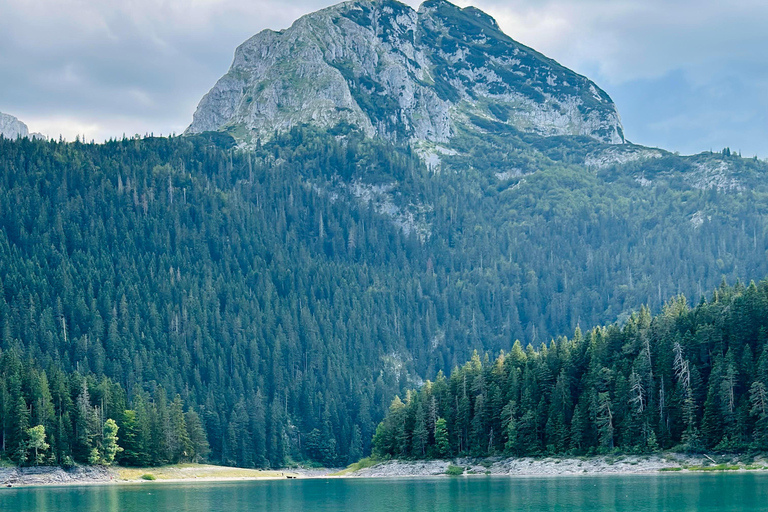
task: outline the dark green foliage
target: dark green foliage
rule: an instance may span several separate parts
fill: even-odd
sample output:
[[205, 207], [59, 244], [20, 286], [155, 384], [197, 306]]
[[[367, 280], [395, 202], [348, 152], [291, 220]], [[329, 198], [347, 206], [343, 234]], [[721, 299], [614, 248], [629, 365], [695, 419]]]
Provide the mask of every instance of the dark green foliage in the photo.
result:
[[[768, 357], [768, 280], [756, 285], [717, 288], [712, 298], [691, 309], [682, 297], [667, 304], [662, 313], [653, 319], [646, 308], [631, 316], [625, 324], [595, 329], [583, 335], [578, 330], [571, 339], [561, 338], [537, 349], [530, 346], [524, 351], [519, 342], [492, 362], [475, 354], [470, 362], [432, 383], [428, 382], [418, 393], [408, 393], [405, 403], [396, 398], [390, 412], [377, 430], [374, 441], [379, 456], [424, 457], [425, 450], [415, 442], [423, 404], [436, 400], [439, 415], [449, 419], [446, 429], [454, 451], [461, 455], [492, 455], [498, 451], [511, 455], [527, 455], [605, 453], [617, 449], [626, 452], [642, 453], [677, 447], [687, 450], [743, 451], [751, 449], [766, 450], [766, 383], [763, 365]], [[495, 409], [485, 406], [494, 394], [499, 392], [509, 404], [503, 408], [501, 425]], [[428, 444], [426, 453], [438, 458], [448, 453], [438, 434]], [[475, 416], [472, 435], [468, 435], [465, 417]], [[753, 353], [761, 354], [761, 364], [753, 365]]]
[[435, 457], [443, 458], [449, 456], [451, 453], [450, 443], [448, 435], [447, 424], [445, 419], [439, 418], [435, 426], [434, 438], [435, 440], [435, 448], [433, 453]]
[[[151, 465], [200, 459], [207, 455], [207, 441], [198, 417], [192, 410], [181, 416], [183, 404], [178, 396], [169, 404], [165, 406], [164, 391], [158, 387], [153, 400], [143, 393], [134, 399], [135, 410], [127, 410], [125, 393], [117, 384], [104, 377], [98, 380], [92, 375], [84, 377], [77, 372], [67, 375], [55, 367], [51, 371], [50, 386], [46, 371], [40, 371], [33, 363], [19, 359], [15, 348], [0, 352], [0, 453], [20, 465], [48, 463], [69, 466], [72, 462], [110, 464], [116, 460], [125, 465]], [[30, 438], [31, 430], [42, 426], [43, 437]], [[36, 427], [29, 428], [31, 418]]]
[[[0, 139], [0, 346], [4, 354], [19, 354], [0, 383], [4, 453], [12, 458], [29, 428], [43, 423], [53, 455], [87, 461], [108, 417], [119, 424], [120, 463], [138, 465], [207, 458], [213, 462], [262, 467], [309, 459], [336, 466], [369, 452], [374, 431], [392, 396], [469, 358], [474, 349], [495, 353], [519, 338], [537, 345], [581, 325], [596, 325], [622, 318], [645, 302], [658, 312], [665, 297], [680, 292], [696, 297], [721, 279], [767, 275], [764, 163], [728, 158], [749, 188], [740, 194], [693, 189], [684, 178], [693, 166], [673, 157], [608, 169], [595, 173], [576, 165], [580, 153], [602, 147], [579, 138], [542, 139], [508, 132], [454, 140], [462, 155], [443, 155], [442, 173], [430, 173], [409, 149], [364, 139], [350, 130], [340, 139], [308, 129], [296, 129], [248, 153], [235, 150], [228, 135], [114, 141], [101, 145]], [[476, 410], [472, 385], [455, 397], [453, 415], [445, 415], [445, 404], [422, 402], [419, 422], [400, 424], [383, 446], [386, 453], [431, 453], [440, 416], [456, 427], [444, 452], [511, 451], [522, 454], [616, 443], [627, 428], [607, 412], [639, 425], [609, 393], [634, 386], [630, 374], [600, 373], [604, 389], [589, 395], [567, 395], [579, 384], [559, 367], [540, 374], [518, 365], [505, 383], [474, 383], [484, 389], [482, 410]], [[713, 434], [744, 435], [745, 420], [767, 431], [756, 394], [736, 403], [727, 417], [713, 417]], [[707, 398], [709, 370], [691, 369], [689, 396], [669, 387], [665, 391], [699, 415]], [[747, 368], [765, 368], [761, 352], [721, 354], [741, 380]], [[355, 198], [352, 185], [389, 187], [387, 209]], [[681, 438], [678, 418], [669, 424], [653, 421], [658, 444], [666, 447]], [[394, 207], [411, 215], [425, 231], [403, 230], [385, 212]], [[541, 404], [532, 383], [557, 389], [559, 399]], [[706, 433], [689, 420], [685, 430], [691, 444]], [[41, 376], [28, 384], [14, 377], [22, 368]], [[698, 228], [689, 221], [696, 212], [707, 213]], [[637, 184], [646, 167], [653, 187]], [[418, 428], [417, 444], [405, 433]], [[512, 400], [508, 385], [520, 389]]]
[[[107, 413], [118, 421], [124, 451], [117, 458], [124, 464], [153, 464], [208, 455], [214, 461], [247, 466], [282, 466], [287, 460], [311, 457], [303, 438], [317, 429], [323, 445], [311, 454], [330, 464], [345, 463], [351, 451], [367, 453], [375, 424], [399, 385], [399, 375], [369, 373], [384, 354], [400, 351], [405, 331], [395, 335], [392, 322], [406, 306], [393, 300], [392, 286], [409, 274], [405, 251], [421, 249], [373, 211], [352, 211], [317, 194], [299, 172], [306, 166], [310, 174], [351, 176], [364, 157], [383, 171], [409, 172], [407, 153], [361, 155], [338, 145], [326, 149], [320, 139], [297, 133], [288, 153], [278, 145], [251, 156], [227, 153], [228, 142], [209, 137], [131, 140], [95, 145], [0, 141], [0, 210], [4, 222], [0, 237], [0, 349], [20, 353], [38, 368], [69, 374], [107, 375], [124, 390], [123, 406]], [[72, 454], [77, 461], [86, 461], [101, 428], [91, 409], [100, 399], [78, 381], [76, 390], [66, 381], [61, 418], [35, 406], [32, 413], [51, 416], [46, 432], [61, 431], [53, 443], [56, 453]], [[2, 414], [8, 455], [24, 440], [23, 418]], [[167, 395], [179, 394], [188, 410], [182, 415], [176, 403], [167, 404]], [[17, 400], [19, 384], [7, 380], [4, 389]], [[192, 410], [206, 435], [187, 424]], [[136, 411], [121, 424], [124, 409]], [[288, 156], [290, 164], [274, 164]]]

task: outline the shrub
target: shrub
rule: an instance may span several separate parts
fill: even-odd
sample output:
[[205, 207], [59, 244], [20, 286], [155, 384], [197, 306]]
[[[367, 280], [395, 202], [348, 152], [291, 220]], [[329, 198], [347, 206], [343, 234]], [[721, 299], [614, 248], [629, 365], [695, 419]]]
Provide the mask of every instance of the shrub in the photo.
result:
[[464, 474], [464, 468], [459, 466], [454, 465], [450, 464], [452, 465], [449, 465], [445, 473], [446, 474], [450, 476], [460, 476]]

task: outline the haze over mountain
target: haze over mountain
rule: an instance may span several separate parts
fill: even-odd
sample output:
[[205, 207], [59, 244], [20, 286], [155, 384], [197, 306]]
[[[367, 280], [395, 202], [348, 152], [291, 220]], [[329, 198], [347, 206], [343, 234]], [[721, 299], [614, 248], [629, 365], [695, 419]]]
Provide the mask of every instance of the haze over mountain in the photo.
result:
[[[479, 11], [430, 0], [417, 11], [391, 1], [346, 3], [305, 17], [283, 33], [263, 32], [241, 46], [231, 69], [202, 101], [186, 137], [117, 139], [104, 145], [0, 139], [0, 350], [0, 413], [4, 437], [15, 450], [28, 403], [36, 403], [32, 413], [56, 437], [55, 459], [85, 461], [101, 439], [88, 422], [107, 411], [135, 444], [121, 456], [124, 463], [156, 464], [183, 459], [186, 451], [164, 440], [183, 439], [182, 410], [205, 431], [214, 461], [245, 466], [275, 466], [305, 459], [340, 465], [363, 455], [393, 396], [467, 360], [475, 349], [495, 354], [516, 342], [540, 346], [582, 328], [623, 321], [645, 304], [656, 313], [678, 292], [697, 301], [722, 282], [768, 276], [768, 164], [724, 150], [685, 157], [624, 142], [616, 106], [596, 84], [502, 35], [493, 20]], [[45, 391], [49, 373], [57, 399]]]

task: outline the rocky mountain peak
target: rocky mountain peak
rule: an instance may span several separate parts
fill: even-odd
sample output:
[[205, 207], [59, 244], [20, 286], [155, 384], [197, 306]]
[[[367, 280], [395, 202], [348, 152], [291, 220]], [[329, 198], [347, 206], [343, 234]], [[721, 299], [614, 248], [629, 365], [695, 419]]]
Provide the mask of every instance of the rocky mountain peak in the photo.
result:
[[11, 115], [0, 112], [0, 135], [7, 139], [15, 139], [19, 137], [27, 137], [29, 133], [27, 125]]
[[613, 144], [625, 142], [619, 114], [611, 98], [593, 82], [505, 35], [494, 18], [474, 7], [460, 8], [444, 0], [427, 0], [417, 11], [395, 0], [357, 0], [340, 4], [303, 16], [285, 31], [262, 30], [237, 48], [231, 68], [201, 100], [187, 133], [226, 131], [242, 142], [270, 139], [274, 134], [305, 123], [327, 129], [341, 125], [355, 127], [371, 137], [380, 137], [397, 142], [450, 145], [451, 139], [461, 133], [482, 133], [483, 122], [503, 123], [518, 131], [544, 135], [584, 135]]

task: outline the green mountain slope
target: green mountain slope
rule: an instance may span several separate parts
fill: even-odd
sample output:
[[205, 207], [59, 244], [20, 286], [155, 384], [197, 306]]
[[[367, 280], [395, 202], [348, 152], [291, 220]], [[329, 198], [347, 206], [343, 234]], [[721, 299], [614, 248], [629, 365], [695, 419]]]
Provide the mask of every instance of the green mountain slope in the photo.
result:
[[517, 456], [625, 452], [644, 453], [676, 447], [693, 451], [705, 449], [729, 453], [768, 448], [768, 280], [756, 285], [717, 288], [710, 299], [691, 309], [683, 298], [670, 301], [661, 314], [653, 318], [645, 308], [622, 325], [594, 329], [582, 335], [579, 329], [571, 339], [561, 338], [537, 349], [517, 343], [492, 361], [475, 353], [469, 362], [415, 392], [393, 401], [386, 419], [378, 426], [373, 448], [379, 456], [412, 457], [447, 457], [458, 454], [482, 456], [502, 454]]
[[[609, 323], [646, 303], [656, 311], [667, 297], [680, 292], [695, 298], [725, 277], [748, 279], [767, 274], [765, 163], [710, 153], [686, 159], [667, 154], [619, 165], [606, 165], [612, 147], [587, 139], [502, 134], [516, 145], [515, 151], [496, 148], [491, 130], [484, 146], [468, 147], [465, 155], [446, 155], [439, 173], [432, 172], [412, 151], [351, 132], [296, 129], [250, 152], [239, 151], [228, 137], [216, 134], [172, 139], [125, 140], [96, 145], [0, 140], [0, 329], [0, 349], [40, 372], [91, 375], [91, 407], [120, 409], [123, 402], [99, 404], [96, 382], [105, 375], [124, 392], [124, 406], [137, 409], [152, 396], [179, 394], [187, 410], [198, 414], [206, 430], [212, 460], [245, 466], [284, 465], [289, 459], [341, 464], [367, 451], [375, 428], [393, 396], [467, 360], [474, 351], [508, 350], [516, 339], [536, 344], [573, 331], [575, 327]], [[12, 400], [2, 399], [3, 437], [13, 439]], [[36, 392], [25, 383], [17, 391], [31, 404]], [[577, 163], [601, 154], [601, 168]], [[82, 391], [79, 383], [69, 396], [75, 401]]]

